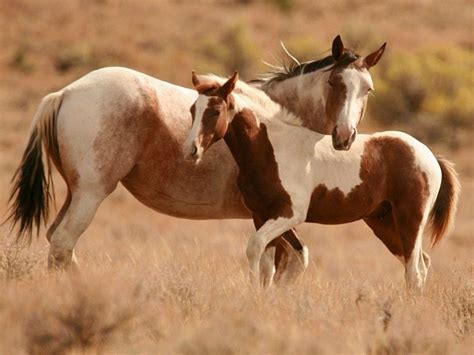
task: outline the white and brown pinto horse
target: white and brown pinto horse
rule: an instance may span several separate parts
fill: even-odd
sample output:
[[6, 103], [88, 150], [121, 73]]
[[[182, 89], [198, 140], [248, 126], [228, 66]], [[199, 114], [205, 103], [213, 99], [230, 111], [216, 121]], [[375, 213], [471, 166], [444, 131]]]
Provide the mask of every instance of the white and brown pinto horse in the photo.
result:
[[[50, 244], [49, 267], [64, 268], [75, 262], [73, 250], [80, 236], [88, 226], [101, 202], [121, 183], [142, 203], [158, 212], [181, 218], [200, 219], [250, 218], [251, 214], [244, 205], [237, 184], [238, 169], [229, 151], [223, 142], [217, 143], [198, 166], [185, 161], [181, 149], [191, 125], [189, 108], [198, 96], [195, 90], [177, 86], [129, 69], [116, 67], [96, 70], [43, 99], [35, 115], [28, 144], [14, 178], [14, 184], [11, 194], [11, 219], [19, 228], [19, 238], [31, 239], [33, 232], [48, 215], [51, 188], [49, 181], [51, 170], [45, 171], [43, 161], [54, 164], [66, 183], [68, 190], [66, 200], [46, 234]], [[268, 91], [275, 100], [284, 100], [290, 94], [294, 96], [290, 109], [301, 118], [306, 127], [331, 133], [338, 122], [351, 122], [356, 125], [363, 113], [343, 108], [366, 99], [366, 93], [355, 101], [346, 93], [353, 80], [370, 79], [367, 69], [378, 62], [384, 47], [365, 57], [365, 69], [354, 71], [352, 65], [361, 58], [350, 51], [345, 50], [339, 35], [333, 42], [331, 55], [320, 60], [294, 65], [254, 84]], [[301, 258], [306, 265], [306, 249], [292, 229], [275, 241], [277, 270], [283, 273], [292, 265], [301, 272]], [[335, 144], [340, 145], [339, 141], [350, 142], [335, 132]]]
[[237, 81], [237, 73], [228, 80], [212, 76], [198, 76], [193, 73], [193, 82], [200, 95], [191, 108], [193, 125], [185, 146], [188, 159], [199, 162], [206, 150], [215, 142], [224, 139], [239, 167], [238, 184], [246, 205], [252, 213], [258, 231], [249, 239], [247, 252], [252, 278], [258, 282], [261, 257], [269, 244], [279, 235], [303, 222], [330, 224], [341, 224], [363, 219], [386, 246], [405, 265], [407, 285], [411, 288], [421, 289], [425, 282], [430, 262], [428, 255], [422, 250], [422, 235], [429, 222], [432, 227], [432, 244], [438, 242], [446, 233], [453, 220], [456, 208], [459, 186], [456, 173], [448, 161], [435, 157], [427, 147], [409, 135], [399, 132], [385, 132], [369, 135], [359, 135], [349, 151], [340, 152], [332, 147], [331, 138], [299, 126], [299, 119], [274, 102], [263, 92]]

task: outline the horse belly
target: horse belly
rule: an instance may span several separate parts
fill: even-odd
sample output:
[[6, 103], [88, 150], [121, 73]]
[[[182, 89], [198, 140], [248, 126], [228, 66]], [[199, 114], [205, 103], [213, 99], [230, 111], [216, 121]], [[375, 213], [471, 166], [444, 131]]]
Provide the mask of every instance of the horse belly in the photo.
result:
[[364, 187], [364, 183], [358, 186], [347, 194], [343, 193], [340, 189], [336, 188], [332, 189], [327, 189], [325, 185], [321, 184], [315, 188], [312, 194], [310, 203], [307, 214], [306, 222], [325, 224], [340, 224], [352, 222], [361, 219], [365, 217], [375, 210], [378, 205], [381, 201], [375, 199]]
[[[176, 217], [198, 219], [249, 218], [250, 214], [243, 204], [237, 184], [237, 168], [231, 164], [232, 160], [224, 161], [217, 159], [207, 159], [196, 165], [186, 162], [179, 153], [171, 154], [165, 151], [156, 150], [146, 159], [139, 161], [132, 171], [122, 180], [122, 184], [140, 201], [147, 206], [159, 212]], [[219, 155], [223, 152], [215, 152]], [[217, 150], [221, 150], [216, 146]]]

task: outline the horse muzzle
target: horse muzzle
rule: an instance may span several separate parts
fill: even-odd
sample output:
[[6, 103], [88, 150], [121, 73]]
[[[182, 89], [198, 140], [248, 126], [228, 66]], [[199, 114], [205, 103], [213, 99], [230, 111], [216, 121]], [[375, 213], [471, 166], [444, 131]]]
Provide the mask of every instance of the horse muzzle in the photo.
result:
[[199, 149], [197, 145], [193, 143], [184, 149], [184, 159], [189, 162], [191, 162], [195, 164], [199, 163], [202, 157], [202, 149]]
[[345, 151], [349, 150], [356, 137], [357, 133], [357, 129], [355, 128], [343, 132], [339, 132], [337, 127], [335, 127], [332, 133], [332, 141], [334, 149], [339, 150], [345, 150]]

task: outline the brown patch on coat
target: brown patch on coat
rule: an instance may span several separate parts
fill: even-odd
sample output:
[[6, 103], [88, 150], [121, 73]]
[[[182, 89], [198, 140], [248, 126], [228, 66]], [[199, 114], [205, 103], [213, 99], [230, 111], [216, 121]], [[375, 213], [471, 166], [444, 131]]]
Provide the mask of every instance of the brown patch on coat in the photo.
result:
[[316, 187], [312, 194], [306, 221], [327, 224], [339, 224], [364, 219], [389, 249], [396, 255], [404, 255], [406, 259], [411, 255], [429, 195], [429, 188], [426, 174], [420, 170], [416, 163], [412, 148], [405, 142], [397, 137], [372, 137], [365, 145], [362, 157], [359, 175], [362, 182], [351, 190], [347, 195], [337, 188], [329, 190], [325, 185], [321, 184]]
[[[208, 149], [210, 145], [222, 138], [223, 138], [227, 130], [228, 124], [228, 106], [226, 101], [223, 98], [214, 96], [209, 98], [208, 105], [204, 111], [201, 123], [201, 130], [198, 136], [201, 138], [201, 144], [204, 151]], [[191, 112], [194, 116], [193, 112]]]
[[213, 94], [221, 87], [219, 83], [216, 81], [211, 80], [207, 79], [207, 80], [196, 85], [195, 84], [195, 88], [199, 94], [210, 96]]
[[272, 95], [272, 91], [267, 93], [271, 99], [290, 111], [300, 118], [302, 121], [302, 126], [319, 133], [326, 134], [332, 134], [333, 123], [328, 121], [326, 118], [325, 106], [320, 98], [316, 103], [314, 97], [298, 97], [296, 90], [292, 90], [286, 95], [276, 96], [278, 95]]
[[269, 140], [266, 127], [262, 122], [259, 126], [252, 111], [245, 108], [234, 117], [224, 138], [239, 167], [238, 185], [242, 194], [246, 206], [263, 221], [280, 217], [289, 218], [293, 216], [292, 203], [289, 194], [283, 187], [280, 179], [272, 145]]
[[347, 98], [347, 88], [344, 82], [339, 70], [333, 70], [330, 75], [328, 81], [329, 88], [326, 101], [326, 111], [327, 121], [331, 124], [333, 128], [336, 126], [338, 116]]

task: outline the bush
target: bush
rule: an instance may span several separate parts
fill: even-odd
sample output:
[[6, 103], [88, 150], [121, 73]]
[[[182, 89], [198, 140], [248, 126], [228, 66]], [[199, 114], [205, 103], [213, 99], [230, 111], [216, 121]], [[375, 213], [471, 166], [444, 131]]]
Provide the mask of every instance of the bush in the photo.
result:
[[419, 138], [429, 142], [440, 142], [456, 148], [464, 142], [467, 130], [472, 129], [472, 118], [474, 111], [474, 78], [472, 65], [474, 56], [471, 51], [454, 47], [450, 48], [424, 49], [411, 53], [399, 53], [389, 58], [384, 58], [375, 71], [375, 99], [371, 100], [369, 107], [373, 119], [386, 126], [406, 129]]
[[254, 71], [254, 65], [259, 62], [260, 55], [252, 39], [253, 37], [248, 30], [249, 26], [242, 22], [238, 22], [233, 25], [219, 37], [209, 37], [205, 38], [197, 44], [196, 50], [200, 53], [202, 57], [201, 61], [207, 72], [211, 71], [224, 72], [225, 75], [229, 74], [236, 70], [238, 71], [241, 77], [245, 78]]
[[295, 5], [295, 0], [267, 0], [268, 3], [277, 8], [283, 13], [287, 13], [291, 12], [294, 8], [296, 4]]
[[29, 253], [21, 246], [14, 244], [8, 244], [0, 243], [0, 279], [3, 279], [7, 281], [24, 279], [29, 277], [37, 268], [40, 263], [40, 259], [44, 257], [44, 253], [38, 254]]
[[109, 54], [103, 53], [93, 49], [88, 43], [82, 43], [82, 44], [66, 47], [59, 51], [53, 59], [55, 68], [58, 72], [63, 73], [79, 68], [95, 69], [113, 64], [115, 60]]
[[25, 45], [21, 45], [16, 48], [10, 61], [10, 66], [26, 74], [30, 74], [34, 69], [34, 63], [31, 57], [29, 46]]

